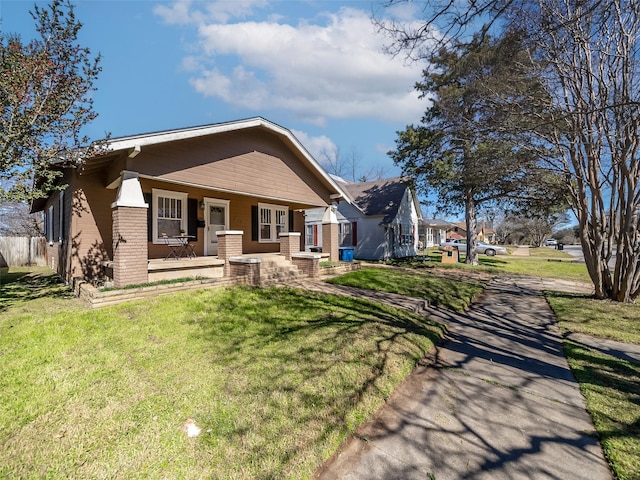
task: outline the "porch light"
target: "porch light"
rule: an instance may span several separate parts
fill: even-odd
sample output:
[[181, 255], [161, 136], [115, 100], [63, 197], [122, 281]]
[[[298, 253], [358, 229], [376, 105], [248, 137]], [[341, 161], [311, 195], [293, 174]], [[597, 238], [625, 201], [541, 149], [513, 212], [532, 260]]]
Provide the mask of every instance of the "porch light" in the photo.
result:
[[199, 204], [199, 206], [201, 210], [205, 210], [205, 204], [202, 200]]

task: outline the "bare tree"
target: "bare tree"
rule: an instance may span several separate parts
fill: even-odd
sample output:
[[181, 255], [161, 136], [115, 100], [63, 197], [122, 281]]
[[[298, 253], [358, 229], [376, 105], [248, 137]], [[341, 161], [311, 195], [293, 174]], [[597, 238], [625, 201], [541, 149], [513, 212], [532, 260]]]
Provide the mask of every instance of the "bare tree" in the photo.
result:
[[0, 222], [0, 236], [20, 236], [37, 237], [44, 235], [44, 225], [42, 213], [31, 214], [29, 211], [29, 205], [22, 202], [5, 202], [0, 205], [0, 218], [2, 218], [2, 222]]
[[362, 167], [362, 154], [353, 146], [347, 153], [343, 155], [339, 147], [335, 147], [330, 150], [324, 149], [320, 152], [320, 162], [323, 167], [329, 173], [353, 182], [364, 182], [372, 180], [378, 180], [385, 177], [385, 169], [377, 165], [372, 166], [365, 170]]
[[[531, 134], [555, 150], [548, 168], [563, 175], [568, 199], [579, 223], [579, 236], [588, 270], [598, 298], [608, 298], [623, 302], [633, 301], [640, 296], [640, 161], [638, 148], [640, 140], [640, 3], [635, 0], [588, 0], [574, 1], [552, 0], [468, 0], [460, 2], [429, 0], [423, 2], [425, 17], [419, 28], [393, 23], [378, 22], [379, 27], [390, 36], [390, 50], [396, 54], [405, 51], [409, 57], [423, 57], [424, 47], [464, 37], [476, 24], [483, 33], [492, 29], [517, 27], [527, 31], [531, 55], [553, 103], [547, 115], [530, 124]], [[616, 251], [615, 266], [609, 266], [614, 247]], [[402, 0], [391, 0], [388, 5], [402, 4]], [[437, 27], [446, 25], [444, 32]]]
[[[640, 167], [638, 150], [640, 139], [640, 65], [638, 55], [640, 28], [640, 6], [639, 2], [610, 0], [575, 2], [546, 2], [537, 7], [535, 16], [514, 16], [516, 21], [525, 22], [536, 44], [538, 53], [547, 66], [548, 91], [554, 95], [556, 108], [553, 128], [536, 128], [537, 133], [555, 147], [561, 158], [559, 168], [565, 176], [572, 207], [579, 223], [580, 239], [588, 271], [595, 287], [596, 296], [626, 302], [636, 299], [640, 294], [640, 232], [638, 222], [640, 206]], [[612, 270], [609, 265], [614, 247], [617, 251], [615, 265]], [[544, 26], [546, 35], [541, 35], [538, 29]]]

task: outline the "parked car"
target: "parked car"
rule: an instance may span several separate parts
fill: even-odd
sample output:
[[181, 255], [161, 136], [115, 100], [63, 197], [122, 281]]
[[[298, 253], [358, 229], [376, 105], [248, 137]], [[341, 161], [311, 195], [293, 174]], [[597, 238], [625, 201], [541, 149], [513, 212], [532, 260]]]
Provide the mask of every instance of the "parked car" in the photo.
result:
[[[480, 254], [485, 254], [489, 256], [494, 256], [497, 254], [504, 255], [508, 254], [506, 248], [501, 246], [487, 244], [483, 242], [479, 241], [477, 245], [476, 252]], [[449, 239], [448, 241], [442, 242], [439, 246], [439, 250], [443, 251], [445, 246], [452, 246], [457, 247], [460, 252], [466, 253], [467, 249], [466, 239]]]
[[544, 245], [547, 246], [554, 246], [554, 247], [558, 245], [558, 241], [557, 240], [553, 238], [549, 238], [544, 241]]

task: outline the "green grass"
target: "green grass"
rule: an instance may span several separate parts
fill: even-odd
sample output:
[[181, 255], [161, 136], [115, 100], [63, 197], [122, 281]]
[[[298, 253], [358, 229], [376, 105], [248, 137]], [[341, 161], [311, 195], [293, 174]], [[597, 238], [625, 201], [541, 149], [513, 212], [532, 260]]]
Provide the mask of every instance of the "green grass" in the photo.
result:
[[[586, 266], [582, 263], [567, 261], [556, 261], [570, 258], [567, 253], [544, 247], [531, 250], [547, 250], [550, 253], [543, 258], [535, 256], [527, 257], [513, 257], [506, 255], [500, 255], [493, 257], [479, 255], [479, 266], [468, 265], [463, 263], [466, 256], [462, 255], [461, 262], [452, 264], [441, 264], [441, 253], [433, 249], [426, 251], [425, 256], [430, 259], [429, 264], [442, 268], [472, 270], [489, 274], [509, 274], [562, 279], [590, 282]], [[423, 266], [424, 262], [404, 262], [404, 266]]]
[[[618, 359], [571, 341], [564, 341], [565, 353], [587, 403], [587, 408], [593, 419], [606, 455], [617, 478], [623, 480], [640, 479], [640, 363]], [[640, 306], [633, 304], [624, 304], [603, 300], [597, 300], [586, 296], [548, 292], [547, 298], [557, 317], [562, 331], [584, 333], [595, 337], [611, 339], [640, 345]]]
[[640, 344], [640, 306], [635, 304], [626, 304], [605, 300], [597, 300], [586, 295], [555, 293], [557, 292], [547, 292], [547, 299], [559, 320], [561, 328], [566, 331], [582, 333], [602, 338], [607, 338], [623, 342]]
[[574, 258], [569, 254], [563, 251], [550, 247], [546, 247], [533, 247], [529, 248], [529, 253], [530, 257], [535, 257], [550, 258], [571, 260]]
[[565, 353], [587, 403], [587, 408], [593, 420], [606, 456], [617, 479], [622, 480], [640, 480], [640, 363], [624, 361], [598, 352], [576, 343], [568, 341], [564, 345]]
[[386, 268], [366, 268], [361, 270], [348, 273], [328, 281], [335, 284], [399, 294], [414, 297], [428, 299], [430, 304], [461, 311], [467, 308], [476, 296], [482, 292], [484, 285], [483, 281], [466, 280], [452, 278], [418, 270], [413, 271], [404, 269], [399, 270]]
[[533, 257], [494, 257], [492, 258], [481, 258], [480, 262], [482, 266], [491, 268], [494, 273], [502, 273], [540, 277], [572, 280], [589, 282], [590, 281], [586, 267], [583, 263], [564, 261], [547, 261], [549, 260]]
[[[170, 295], [91, 311], [84, 309], [65, 287], [55, 283], [50, 275], [26, 275], [22, 272], [2, 276], [0, 293], [0, 478], [308, 478], [354, 429], [383, 404], [393, 390], [443, 334], [443, 328], [409, 312], [346, 297], [328, 296], [285, 288], [258, 289], [240, 288], [214, 289]], [[200, 436], [188, 439], [182, 427], [190, 418], [203, 430]]]

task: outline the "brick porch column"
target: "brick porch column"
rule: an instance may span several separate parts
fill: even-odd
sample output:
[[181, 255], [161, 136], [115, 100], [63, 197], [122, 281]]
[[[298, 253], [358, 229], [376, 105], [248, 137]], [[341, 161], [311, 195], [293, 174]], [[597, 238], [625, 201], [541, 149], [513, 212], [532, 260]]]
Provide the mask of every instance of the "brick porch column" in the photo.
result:
[[229, 278], [231, 271], [229, 260], [230, 258], [236, 256], [241, 256], [243, 252], [242, 245], [243, 235], [243, 231], [235, 231], [229, 230], [227, 231], [220, 231], [216, 232], [218, 243], [218, 258], [225, 261], [224, 268], [224, 276]]
[[121, 175], [121, 181], [116, 200], [112, 205], [113, 262], [114, 287], [119, 288], [133, 284], [144, 283], [148, 282], [148, 250], [147, 227], [147, 205], [144, 200], [137, 172], [123, 171]]
[[286, 233], [280, 233], [280, 252], [289, 262], [294, 254], [300, 253], [300, 248], [301, 236], [300, 232], [290, 232]]
[[339, 261], [339, 234], [337, 217], [335, 213], [335, 207], [329, 206], [324, 213], [322, 221], [322, 253], [329, 253], [329, 261], [335, 262]]

